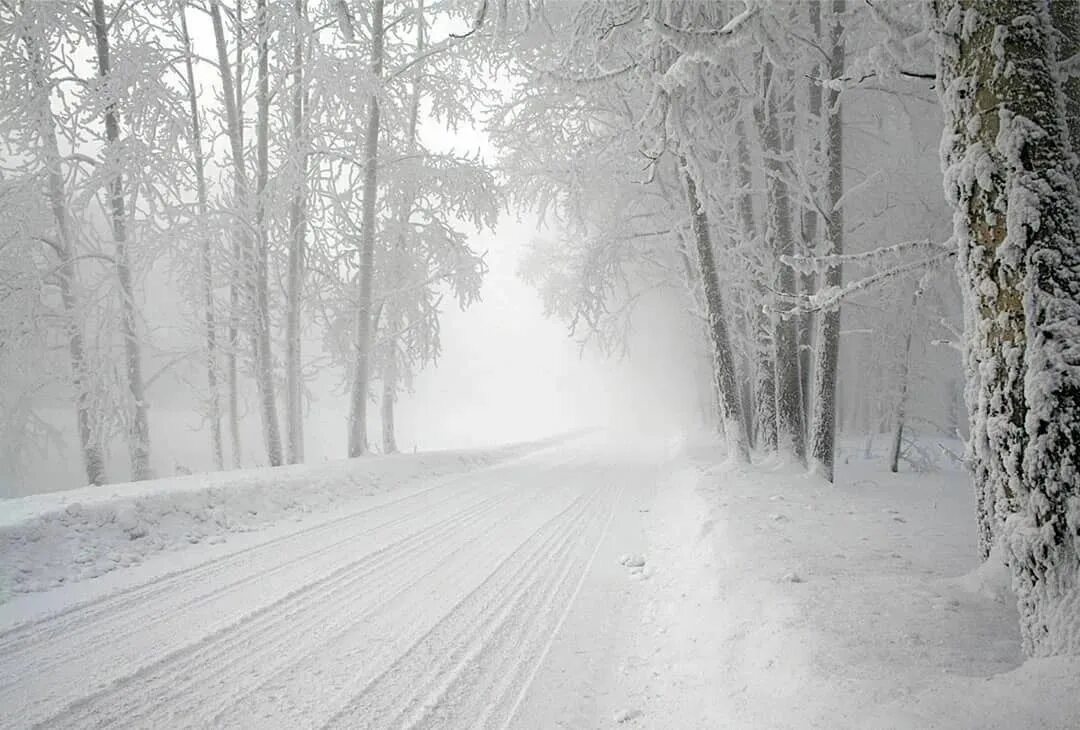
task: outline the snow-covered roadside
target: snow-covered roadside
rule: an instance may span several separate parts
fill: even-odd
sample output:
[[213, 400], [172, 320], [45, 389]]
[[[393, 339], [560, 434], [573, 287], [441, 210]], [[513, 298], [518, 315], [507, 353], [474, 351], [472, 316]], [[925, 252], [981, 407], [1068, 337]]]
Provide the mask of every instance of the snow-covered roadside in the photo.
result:
[[15, 593], [31, 593], [94, 578], [120, 568], [139, 564], [150, 556], [195, 545], [223, 542], [230, 533], [252, 532], [305, 515], [326, 513], [352, 500], [491, 465], [525, 455], [559, 441], [555, 439], [480, 450], [450, 451], [375, 457], [311, 465], [243, 470], [83, 488], [0, 501], [0, 603]]
[[1080, 659], [1022, 661], [1014, 602], [1002, 567], [976, 567], [972, 497], [966, 476], [959, 471], [892, 475], [874, 461], [842, 465], [835, 488], [789, 467], [734, 469], [716, 451], [692, 453], [685, 468], [659, 489], [649, 522], [650, 562], [655, 571], [631, 664], [624, 671], [633, 717], [618, 718], [635, 727], [731, 728], [1075, 728], [1080, 714]]

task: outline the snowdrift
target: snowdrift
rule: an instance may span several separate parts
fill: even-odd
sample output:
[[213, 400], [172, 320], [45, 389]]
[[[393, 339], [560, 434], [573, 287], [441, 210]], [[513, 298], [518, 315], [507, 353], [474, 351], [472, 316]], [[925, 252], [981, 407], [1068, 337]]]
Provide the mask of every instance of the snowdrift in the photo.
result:
[[484, 450], [443, 451], [418, 454], [367, 457], [323, 464], [252, 469], [83, 488], [0, 501], [0, 603], [15, 593], [33, 593], [99, 576], [119, 568], [134, 565], [157, 553], [196, 544], [222, 542], [227, 534], [258, 530], [281, 521], [330, 510], [354, 499], [464, 473], [528, 454], [560, 441], [563, 437]]

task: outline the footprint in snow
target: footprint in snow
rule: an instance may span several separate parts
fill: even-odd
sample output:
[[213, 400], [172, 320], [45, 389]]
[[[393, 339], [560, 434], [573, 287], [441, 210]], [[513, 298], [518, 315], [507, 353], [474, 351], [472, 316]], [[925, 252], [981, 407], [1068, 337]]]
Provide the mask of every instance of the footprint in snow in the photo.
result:
[[629, 568], [640, 568], [644, 566], [646, 562], [645, 557], [639, 554], [623, 554], [619, 560], [620, 564]]
[[637, 709], [623, 709], [614, 713], [613, 718], [616, 723], [623, 724], [634, 720], [642, 716], [643, 712]]

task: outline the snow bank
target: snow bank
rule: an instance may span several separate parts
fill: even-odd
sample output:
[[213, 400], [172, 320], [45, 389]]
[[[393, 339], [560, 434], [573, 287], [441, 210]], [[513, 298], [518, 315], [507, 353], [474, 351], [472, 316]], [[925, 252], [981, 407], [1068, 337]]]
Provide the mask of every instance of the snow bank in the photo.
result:
[[482, 450], [433, 452], [420, 454], [366, 457], [323, 464], [253, 469], [84, 488], [0, 501], [0, 602], [14, 593], [31, 593], [99, 576], [117, 569], [137, 564], [151, 555], [195, 544], [222, 542], [229, 533], [254, 531], [284, 520], [326, 511], [361, 497], [491, 465], [535, 451], [555, 441], [549, 440]]
[[[679, 727], [832, 728], [1072, 728], [1080, 715], [1080, 658], [1023, 661], [1016, 609], [1004, 568], [997, 559], [978, 567], [973, 498], [968, 477], [960, 471], [889, 475], [877, 461], [852, 460], [840, 466], [835, 487], [788, 465], [739, 467], [724, 463], [723, 453], [693, 448], [685, 455], [697, 486], [668, 491], [667, 498], [687, 505], [679, 522], [682, 548], [665, 557], [661, 546], [649, 546], [658, 553], [655, 604], [639, 654], [652, 657], [639, 694], [649, 699], [641, 726], [662, 728], [674, 716]], [[685, 693], [700, 684], [708, 701], [688, 703]]]

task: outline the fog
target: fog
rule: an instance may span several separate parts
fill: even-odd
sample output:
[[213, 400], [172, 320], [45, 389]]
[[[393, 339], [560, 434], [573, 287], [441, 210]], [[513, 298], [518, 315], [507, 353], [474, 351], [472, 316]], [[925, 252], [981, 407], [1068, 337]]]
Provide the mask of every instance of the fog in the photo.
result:
[[1074, 727], [1080, 714], [1080, 362], [1080, 2], [1054, 0], [0, 0], [0, 727], [481, 728]]

